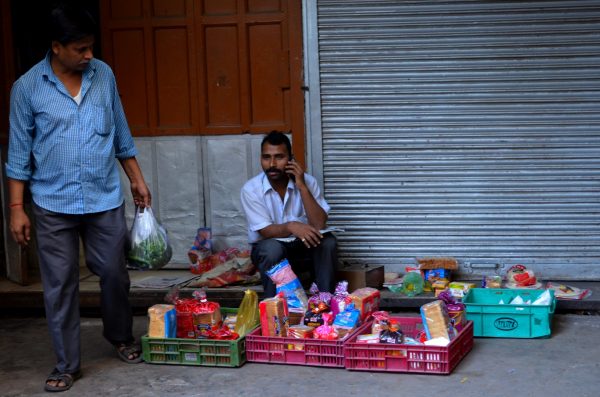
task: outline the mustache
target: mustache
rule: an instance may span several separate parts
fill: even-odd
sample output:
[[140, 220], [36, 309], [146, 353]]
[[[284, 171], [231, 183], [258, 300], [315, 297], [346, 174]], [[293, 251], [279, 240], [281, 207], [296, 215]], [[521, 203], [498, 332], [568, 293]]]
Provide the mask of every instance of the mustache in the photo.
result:
[[276, 168], [270, 168], [265, 171], [267, 173], [273, 172], [280, 173], [280, 174], [283, 173], [282, 171]]

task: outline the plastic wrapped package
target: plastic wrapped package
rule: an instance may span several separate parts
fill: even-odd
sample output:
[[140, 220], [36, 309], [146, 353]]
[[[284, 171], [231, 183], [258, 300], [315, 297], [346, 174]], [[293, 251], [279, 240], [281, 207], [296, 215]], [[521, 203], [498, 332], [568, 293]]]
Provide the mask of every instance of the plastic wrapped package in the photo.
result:
[[309, 310], [319, 307], [323, 310], [323, 305], [327, 306], [327, 310], [329, 310], [331, 301], [333, 295], [328, 292], [320, 292], [315, 282], [313, 282], [309, 291], [312, 295], [308, 300], [308, 304]]
[[462, 329], [466, 323], [465, 305], [455, 297], [452, 294], [449, 290], [445, 290], [438, 295], [438, 299], [442, 300], [445, 303], [450, 322], [459, 333]]
[[277, 293], [282, 292], [287, 300], [287, 305], [290, 311], [304, 312], [308, 309], [308, 298], [299, 280], [293, 270], [287, 259], [286, 258], [266, 272], [267, 274], [275, 284]]
[[418, 295], [422, 293], [424, 288], [424, 280], [420, 273], [411, 271], [406, 274], [403, 279], [402, 289], [402, 293], [410, 297]]
[[314, 328], [309, 326], [298, 324], [300, 325], [294, 325], [289, 327], [288, 330], [288, 337], [293, 338], [299, 339], [308, 338], [312, 338], [313, 334]]
[[202, 290], [193, 292], [193, 298], [176, 299], [175, 306], [177, 317], [177, 338], [208, 338], [222, 326], [222, 320], [220, 306], [217, 302], [211, 302], [206, 299], [205, 291]]
[[235, 332], [235, 328], [237, 321], [237, 315], [231, 314], [227, 314], [223, 320], [223, 326], [228, 326], [226, 327], [230, 329], [230, 331]]
[[389, 329], [389, 313], [385, 311], [377, 311], [372, 314], [373, 321], [371, 329], [371, 333], [375, 334], [379, 334], [383, 331]]
[[333, 324], [338, 330], [342, 328], [349, 331], [355, 328], [359, 324], [360, 318], [360, 311], [355, 308], [353, 304], [351, 304], [346, 307], [344, 311], [337, 314], [334, 319]]
[[330, 302], [331, 311], [334, 317], [339, 313], [344, 311], [346, 306], [352, 302], [352, 298], [349, 296], [348, 289], [348, 282], [344, 280], [336, 284], [335, 290]]
[[235, 332], [241, 336], [245, 335], [260, 323], [260, 317], [258, 303], [258, 297], [256, 292], [251, 290], [246, 290], [238, 311], [235, 328]]
[[443, 338], [449, 341], [453, 339], [456, 335], [455, 329], [452, 327], [445, 303], [439, 299], [421, 306], [420, 310], [423, 321], [423, 324], [428, 340], [440, 338]]
[[381, 332], [380, 335], [379, 342], [382, 343], [398, 344], [402, 344], [404, 339], [397, 320], [392, 319], [389, 323], [389, 328]]
[[262, 336], [277, 336], [286, 337], [288, 332], [289, 322], [288, 318], [289, 314], [288, 309], [287, 302], [282, 292], [280, 292], [275, 297], [263, 299], [259, 304], [261, 330]]
[[176, 338], [176, 311], [174, 305], [168, 304], [156, 304], [148, 309], [148, 316], [149, 320], [148, 329], [148, 337], [155, 338]]
[[542, 284], [537, 278], [535, 274], [532, 270], [528, 269], [523, 265], [514, 265], [507, 271], [506, 280], [506, 288], [518, 289], [525, 288], [537, 289], [541, 288]]
[[215, 288], [227, 285], [252, 284], [260, 281], [260, 275], [256, 272], [256, 268], [250, 259], [250, 250], [241, 250], [234, 247], [230, 247], [207, 257], [190, 266], [190, 271], [195, 274], [201, 274], [201, 276], [191, 281], [187, 287], [204, 287]]
[[324, 324], [323, 314], [330, 311], [330, 305], [332, 294], [327, 292], [319, 292], [317, 285], [313, 283], [310, 289], [311, 296], [308, 300], [308, 309], [304, 315], [303, 321], [305, 326], [317, 327]]
[[367, 287], [363, 287], [365, 288], [360, 288], [352, 292], [350, 296], [355, 307], [355, 308], [359, 310], [361, 314], [360, 320], [365, 321], [371, 314], [379, 309], [380, 298], [380, 294], [379, 290], [373, 288]]
[[[313, 327], [302, 325], [290, 325], [288, 329], [288, 333], [287, 338], [303, 339], [312, 338], [314, 329]], [[288, 345], [288, 350], [297, 350], [301, 351], [305, 349], [305, 343], [292, 343]]]
[[[196, 236], [194, 242], [192, 246], [188, 252], [188, 257], [191, 264], [201, 263], [208, 257], [213, 254], [212, 233], [211, 228], [198, 228]], [[209, 268], [204, 271], [210, 270]]]
[[331, 313], [324, 313], [323, 316], [324, 324], [318, 327], [314, 331], [313, 336], [315, 339], [328, 340], [334, 340], [338, 339], [339, 335], [337, 330], [331, 325], [330, 325], [332, 321], [332, 317]]

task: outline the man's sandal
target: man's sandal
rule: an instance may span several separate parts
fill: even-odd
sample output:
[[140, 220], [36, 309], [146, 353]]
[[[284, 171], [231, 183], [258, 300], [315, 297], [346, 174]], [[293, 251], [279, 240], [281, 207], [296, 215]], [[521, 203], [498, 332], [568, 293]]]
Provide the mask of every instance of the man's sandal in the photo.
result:
[[116, 350], [119, 358], [123, 361], [129, 364], [135, 364], [139, 363], [143, 361], [143, 357], [141, 347], [137, 344], [132, 343], [130, 344], [119, 344], [115, 345]]
[[[81, 370], [74, 373], [62, 373], [57, 369], [55, 368], [46, 380], [45, 391], [52, 392], [60, 392], [65, 391], [70, 389], [74, 382], [82, 376]], [[56, 385], [49, 384], [49, 382], [57, 382]]]

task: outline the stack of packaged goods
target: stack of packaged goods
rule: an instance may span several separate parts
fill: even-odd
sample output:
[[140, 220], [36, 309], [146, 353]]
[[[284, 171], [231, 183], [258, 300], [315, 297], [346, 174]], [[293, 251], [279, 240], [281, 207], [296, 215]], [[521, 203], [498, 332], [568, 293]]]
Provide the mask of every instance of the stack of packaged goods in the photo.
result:
[[236, 367], [242, 365], [245, 361], [244, 336], [259, 324], [256, 292], [247, 290], [239, 310], [221, 307], [217, 302], [207, 301], [205, 290], [195, 291], [192, 298], [179, 298], [176, 289], [175, 294], [169, 298], [174, 303], [169, 305], [161, 304], [152, 306], [148, 311], [149, 320], [147, 336], [142, 337], [144, 360], [149, 363], [162, 364], [175, 364]]
[[[262, 300], [259, 305], [261, 327], [248, 335], [246, 348], [249, 361], [260, 362], [278, 362], [292, 364], [343, 367], [343, 342], [375, 311], [379, 308], [380, 294], [378, 290], [373, 288], [361, 288], [349, 293], [347, 280], [337, 283], [334, 293], [322, 292], [313, 283], [309, 299], [286, 259], [269, 271], [269, 275], [276, 285], [277, 296]], [[295, 318], [292, 324], [290, 318]]]
[[220, 305], [215, 302], [209, 302], [206, 298], [206, 293], [202, 290], [194, 292], [195, 296], [194, 298], [175, 299], [175, 307], [177, 319], [177, 338], [184, 338], [209, 339], [237, 339], [238, 335], [232, 331], [227, 325], [223, 327], [223, 320]]
[[464, 320], [464, 305], [454, 299], [447, 290], [439, 294], [441, 299], [423, 305], [420, 309], [421, 317], [402, 317], [383, 311], [372, 313], [372, 320], [361, 326], [345, 344], [345, 368], [352, 370], [449, 374], [466, 354], [473, 348], [473, 324]]

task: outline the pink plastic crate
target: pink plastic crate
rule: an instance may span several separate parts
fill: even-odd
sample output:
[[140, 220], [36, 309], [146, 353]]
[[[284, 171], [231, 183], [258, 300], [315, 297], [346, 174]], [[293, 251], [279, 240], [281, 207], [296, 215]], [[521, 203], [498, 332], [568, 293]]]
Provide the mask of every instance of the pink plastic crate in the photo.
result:
[[[465, 326], [457, 336], [448, 346], [442, 347], [402, 344], [356, 343], [357, 335], [371, 333], [372, 322], [367, 322], [356, 331], [344, 344], [345, 360], [345, 367], [350, 370], [400, 372], [435, 374], [450, 374], [460, 361], [473, 348], [473, 321], [468, 321]], [[415, 338], [423, 328], [422, 319], [418, 317], [391, 317], [397, 320], [404, 335]]]
[[[344, 368], [344, 341], [335, 340], [331, 341], [307, 338], [271, 337], [262, 336], [260, 326], [252, 332], [246, 335], [246, 357], [248, 362], [256, 362], [300, 365]], [[345, 340], [347, 340], [353, 335], [349, 335]]]

